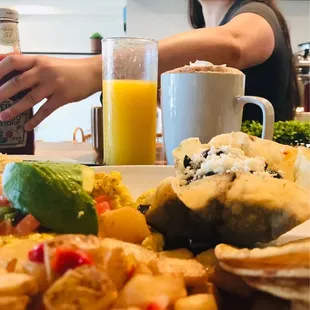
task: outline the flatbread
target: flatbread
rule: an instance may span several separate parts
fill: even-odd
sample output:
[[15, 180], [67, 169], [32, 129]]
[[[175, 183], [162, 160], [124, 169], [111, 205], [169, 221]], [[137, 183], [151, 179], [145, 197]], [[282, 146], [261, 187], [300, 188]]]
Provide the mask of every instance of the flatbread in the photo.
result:
[[274, 246], [261, 249], [260, 248], [248, 249], [240, 249], [224, 244], [219, 244], [215, 249], [215, 255], [219, 261], [233, 266], [237, 266], [241, 268], [261, 268], [266, 267], [289, 268], [287, 267], [296, 268], [305, 268], [310, 269], [310, 238], [305, 238], [299, 240], [290, 242], [286, 244], [278, 246]]
[[308, 303], [310, 302], [310, 286], [309, 279], [302, 279], [304, 280], [296, 279], [290, 279], [284, 278], [286, 279], [278, 278], [271, 279], [261, 278], [253, 278], [245, 277], [244, 279], [246, 283], [252, 287], [257, 289], [288, 300], [297, 300], [302, 301]]

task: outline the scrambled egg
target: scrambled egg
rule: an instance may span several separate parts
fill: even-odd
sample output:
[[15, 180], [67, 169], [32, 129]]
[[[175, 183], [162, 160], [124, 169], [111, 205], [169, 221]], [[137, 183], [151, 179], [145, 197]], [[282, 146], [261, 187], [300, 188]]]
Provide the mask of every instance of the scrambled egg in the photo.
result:
[[134, 205], [135, 205], [136, 209], [137, 207], [138, 209], [139, 205], [148, 205], [152, 204], [152, 200], [153, 200], [156, 189], [150, 189], [139, 196]]
[[121, 174], [117, 172], [112, 172], [108, 174], [104, 173], [99, 173], [95, 175], [95, 183], [93, 191], [91, 195], [94, 198], [98, 197], [102, 195], [106, 195], [110, 197], [110, 204], [112, 209], [116, 209], [127, 206], [125, 207], [133, 206], [134, 202], [127, 188], [122, 182]]

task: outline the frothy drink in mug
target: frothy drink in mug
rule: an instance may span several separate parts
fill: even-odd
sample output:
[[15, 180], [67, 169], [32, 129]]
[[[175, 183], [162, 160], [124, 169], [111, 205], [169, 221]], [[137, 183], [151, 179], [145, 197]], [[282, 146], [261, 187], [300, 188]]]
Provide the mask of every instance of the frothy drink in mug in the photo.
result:
[[241, 127], [243, 108], [245, 104], [256, 104], [262, 109], [263, 115], [263, 132], [262, 137], [268, 139], [272, 139], [273, 135], [274, 119], [274, 111], [270, 102], [263, 98], [250, 96], [244, 96], [245, 84], [245, 75], [237, 69], [228, 67], [224, 65], [214, 65], [209, 62], [198, 61], [186, 66], [166, 72], [161, 75], [161, 101], [163, 125], [164, 143], [168, 164], [173, 164], [172, 150], [178, 146], [181, 141], [190, 137], [198, 137], [203, 143], [207, 143], [210, 139], [217, 135], [234, 131], [240, 131]]

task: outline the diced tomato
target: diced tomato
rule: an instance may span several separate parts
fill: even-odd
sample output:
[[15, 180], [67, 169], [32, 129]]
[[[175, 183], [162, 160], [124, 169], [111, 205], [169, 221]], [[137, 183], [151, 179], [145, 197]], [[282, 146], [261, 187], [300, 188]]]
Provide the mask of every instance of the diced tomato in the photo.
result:
[[7, 235], [16, 234], [16, 232], [15, 227], [13, 227], [10, 221], [9, 221], [3, 220], [5, 221], [0, 222], [0, 235]]
[[33, 249], [28, 252], [28, 257], [31, 262], [39, 263], [43, 263], [44, 261], [44, 243], [39, 243], [41, 244], [36, 245]]
[[100, 215], [106, 212], [107, 211], [111, 211], [111, 208], [109, 202], [105, 201], [97, 203], [95, 207], [96, 207], [97, 213], [99, 215]]
[[5, 196], [1, 195], [0, 198], [0, 206], [9, 206], [10, 204], [10, 203]]
[[15, 226], [16, 234], [23, 236], [27, 235], [31, 233], [40, 226], [40, 222], [30, 214], [28, 214]]
[[57, 273], [61, 275], [65, 273], [67, 270], [76, 268], [77, 267], [84, 265], [89, 265], [93, 264], [93, 262], [92, 258], [89, 254], [82, 251], [68, 248], [66, 248], [60, 247], [56, 249], [53, 260], [52, 258], [51, 266], [52, 270]]
[[156, 303], [152, 303], [147, 306], [147, 310], [163, 310], [162, 307], [161, 307]]
[[129, 271], [128, 274], [128, 280], [130, 280], [134, 275], [136, 270], [135, 266], [132, 266]]
[[110, 197], [107, 195], [101, 195], [96, 198], [95, 199], [96, 202], [99, 203], [107, 201], [108, 202], [110, 201]]

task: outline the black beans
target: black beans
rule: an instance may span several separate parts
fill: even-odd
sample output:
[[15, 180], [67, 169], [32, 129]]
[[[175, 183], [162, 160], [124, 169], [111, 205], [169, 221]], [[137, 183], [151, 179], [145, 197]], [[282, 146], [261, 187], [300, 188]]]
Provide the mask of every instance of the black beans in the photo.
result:
[[190, 157], [186, 155], [185, 156], [183, 162], [184, 167], [186, 168], [191, 166], [191, 161], [192, 161]]
[[137, 210], [143, 214], [146, 214], [150, 207], [150, 205], [139, 205], [137, 209]]
[[205, 158], [207, 158], [209, 154], [209, 151], [211, 150], [206, 150], [202, 152], [202, 156]]
[[216, 174], [217, 173], [211, 171], [209, 172], [204, 176], [211, 176]]
[[284, 178], [276, 171], [274, 170], [268, 170], [268, 174], [269, 173], [273, 175], [273, 178], [282, 179]]

